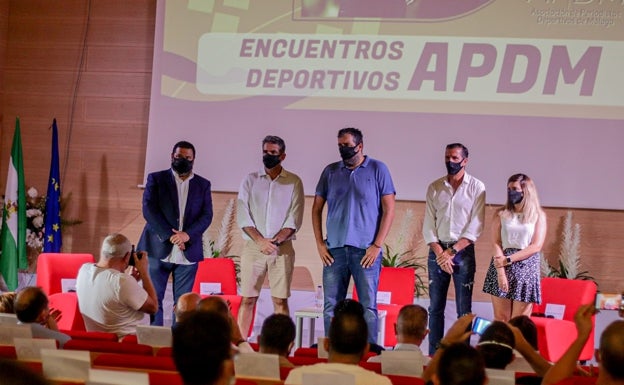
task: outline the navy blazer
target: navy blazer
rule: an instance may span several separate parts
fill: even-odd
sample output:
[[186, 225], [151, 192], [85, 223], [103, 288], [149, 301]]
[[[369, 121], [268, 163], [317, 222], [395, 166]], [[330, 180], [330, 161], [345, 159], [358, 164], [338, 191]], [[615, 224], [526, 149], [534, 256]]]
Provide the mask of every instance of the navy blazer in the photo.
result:
[[[170, 254], [173, 246], [169, 239], [174, 233], [171, 229], [178, 229], [180, 218], [178, 204], [178, 196], [175, 179], [171, 169], [161, 171], [148, 174], [146, 187], [143, 196], [142, 210], [146, 223], [136, 250], [146, 250], [149, 257], [161, 260]], [[210, 182], [196, 173], [189, 182], [189, 190], [184, 215], [184, 222], [182, 228], [191, 238], [185, 244], [184, 256], [191, 262], [198, 262], [204, 259], [202, 241], [202, 235], [211, 223], [213, 215]]]

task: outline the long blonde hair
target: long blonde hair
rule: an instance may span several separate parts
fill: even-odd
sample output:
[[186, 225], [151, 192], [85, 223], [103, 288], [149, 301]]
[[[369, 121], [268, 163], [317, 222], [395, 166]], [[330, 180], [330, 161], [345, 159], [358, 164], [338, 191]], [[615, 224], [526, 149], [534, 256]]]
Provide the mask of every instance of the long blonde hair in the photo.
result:
[[[525, 223], [535, 223], [542, 211], [535, 185], [531, 178], [524, 174], [519, 173], [511, 176], [508, 180], [507, 185], [515, 182], [519, 182], [523, 193], [523, 198], [520, 203], [520, 207], [523, 215], [522, 222]], [[506, 204], [499, 209], [499, 215], [502, 217], [508, 218], [515, 213], [515, 205], [507, 199]]]

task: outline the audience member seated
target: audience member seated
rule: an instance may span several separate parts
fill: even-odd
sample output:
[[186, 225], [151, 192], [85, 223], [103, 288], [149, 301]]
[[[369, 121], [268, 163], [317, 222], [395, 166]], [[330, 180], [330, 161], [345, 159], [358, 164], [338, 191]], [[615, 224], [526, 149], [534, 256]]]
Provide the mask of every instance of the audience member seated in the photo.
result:
[[[437, 385], [483, 385], [487, 383], [487, 379], [485, 371], [485, 363], [482, 357], [476, 349], [462, 342], [455, 342], [442, 350], [437, 369], [432, 378], [432, 384]], [[441, 350], [437, 349], [436, 354]]]
[[518, 328], [524, 338], [529, 345], [536, 351], [538, 351], [538, 335], [537, 328], [535, 324], [531, 319], [531, 318], [525, 315], [522, 315], [511, 318], [508, 323], [511, 326]]
[[246, 353], [251, 353], [255, 351], [243, 336], [237, 322], [232, 315], [230, 310], [229, 303], [219, 296], [209, 296], [200, 300], [198, 304], [198, 311], [203, 312], [215, 312], [221, 315], [230, 321], [231, 325], [231, 342], [237, 352]]
[[231, 322], [220, 314], [211, 311], [209, 312], [195, 312], [191, 314], [182, 322], [173, 329], [173, 337], [172, 348], [174, 361], [185, 385], [229, 385], [233, 379], [234, 373], [234, 367], [231, 355], [231, 344], [229, 336], [231, 335]]
[[50, 385], [51, 383], [47, 381], [44, 377], [16, 361], [12, 360], [0, 360], [0, 385]]
[[[149, 274], [148, 258], [145, 252], [141, 252], [131, 255], [131, 242], [122, 234], [113, 234], [106, 237], [102, 244], [100, 258], [96, 264], [90, 263], [84, 264], [80, 269], [77, 277], [76, 288], [80, 311], [82, 313], [87, 331], [97, 331], [114, 333], [120, 337], [136, 333], [136, 325], [143, 320], [145, 314], [153, 314], [157, 311], [158, 305], [156, 293]], [[131, 257], [135, 265], [131, 270], [131, 274], [124, 273], [128, 268]], [[142, 280], [143, 286], [139, 284], [138, 280]]]
[[183, 321], [187, 317], [195, 311], [196, 311], [201, 297], [199, 294], [193, 292], [189, 292], [180, 296], [174, 308], [174, 311], [176, 324]]
[[[360, 367], [358, 364], [368, 350], [367, 334], [368, 335], [367, 325], [363, 315], [365, 311], [360, 304], [352, 300], [347, 305], [347, 311], [335, 311], [334, 316], [331, 322], [328, 337], [325, 341], [325, 346], [329, 353], [328, 362], [299, 367], [291, 370], [284, 384], [302, 384], [303, 373], [339, 373], [350, 374], [354, 376], [356, 385], [391, 385], [390, 380], [386, 377]], [[342, 308], [345, 304], [341, 301], [336, 305], [336, 309]]]
[[262, 326], [260, 334], [258, 338], [260, 353], [275, 354], [279, 356], [279, 362], [281, 367], [295, 367], [288, 359], [291, 350], [294, 345], [294, 341], [296, 334], [295, 324], [289, 316], [282, 314], [273, 314], [266, 318]]
[[0, 294], [0, 313], [3, 313], [14, 314], [14, 302], [16, 294], [15, 292], [5, 292]]
[[493, 321], [484, 331], [479, 339], [476, 349], [478, 350], [484, 359], [486, 368], [503, 370], [514, 358], [513, 351], [515, 344], [515, 338], [513, 333], [509, 326], [505, 323], [500, 321]]
[[[600, 343], [597, 356], [597, 360], [599, 364], [598, 378], [596, 383], [601, 385], [624, 384], [624, 321], [617, 320], [610, 324], [604, 331], [600, 337]], [[593, 326], [592, 317], [595, 313], [594, 303], [580, 306], [576, 313], [574, 318], [577, 331], [577, 336], [563, 356], [550, 368], [544, 377], [542, 384], [548, 385], [557, 383], [565, 379], [573, 376], [577, 368], [577, 362], [584, 347], [591, 333]]]
[[[538, 350], [537, 333], [537, 328], [534, 322], [527, 316], [522, 315], [512, 318], [509, 322], [509, 326], [514, 334], [516, 357], [506, 368], [506, 370], [511, 370], [515, 372], [525, 372], [534, 371], [541, 378], [551, 366], [550, 362], [541, 356]], [[517, 379], [517, 384], [526, 383], [533, 381], [532, 379], [523, 380]], [[518, 354], [522, 356], [522, 358], [518, 358]]]
[[[397, 322], [394, 326], [397, 343], [393, 350], [402, 351], [415, 351], [419, 353], [423, 356], [423, 363], [425, 362], [425, 358], [420, 348], [421, 343], [428, 333], [427, 324], [428, 326], [428, 313], [426, 309], [419, 305], [411, 304], [403, 306], [399, 312]], [[368, 362], [381, 362], [381, 356], [373, 356], [368, 359]]]
[[31, 325], [33, 338], [48, 338], [57, 340], [61, 348], [71, 337], [58, 331], [57, 320], [62, 316], [58, 310], [50, 310], [48, 298], [41, 288], [37, 287], [26, 287], [17, 294], [15, 298], [14, 307], [15, 313], [19, 322], [25, 324]]

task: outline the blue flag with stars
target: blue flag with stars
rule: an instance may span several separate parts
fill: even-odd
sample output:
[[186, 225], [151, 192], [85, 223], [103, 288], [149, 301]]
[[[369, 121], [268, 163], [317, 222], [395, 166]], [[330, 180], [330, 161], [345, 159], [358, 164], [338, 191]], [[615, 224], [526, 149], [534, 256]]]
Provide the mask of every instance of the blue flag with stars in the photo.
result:
[[45, 213], [45, 226], [43, 252], [53, 252], [57, 253], [61, 251], [62, 241], [61, 230], [60, 203], [61, 199], [60, 178], [59, 156], [58, 145], [58, 132], [56, 120], [54, 118], [52, 128], [52, 140], [51, 161], [48, 186], [46, 198]]

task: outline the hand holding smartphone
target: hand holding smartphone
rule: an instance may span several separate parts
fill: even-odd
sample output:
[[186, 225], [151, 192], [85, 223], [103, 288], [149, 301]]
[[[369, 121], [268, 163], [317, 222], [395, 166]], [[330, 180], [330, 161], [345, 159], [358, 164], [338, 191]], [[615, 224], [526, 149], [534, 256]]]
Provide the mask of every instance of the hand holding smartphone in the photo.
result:
[[141, 254], [136, 253], [135, 246], [133, 243], [131, 250], [131, 253], [129, 261], [129, 266], [135, 266], [135, 259], [133, 258], [141, 259]]
[[598, 310], [621, 310], [623, 305], [622, 302], [622, 294], [618, 294], [612, 293], [610, 294], [597, 292], [595, 299], [595, 308]]

